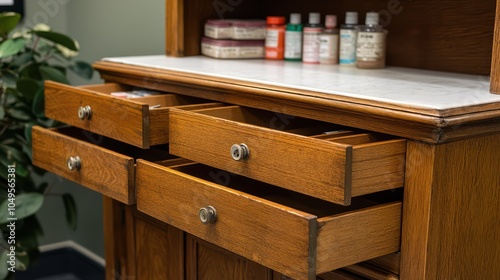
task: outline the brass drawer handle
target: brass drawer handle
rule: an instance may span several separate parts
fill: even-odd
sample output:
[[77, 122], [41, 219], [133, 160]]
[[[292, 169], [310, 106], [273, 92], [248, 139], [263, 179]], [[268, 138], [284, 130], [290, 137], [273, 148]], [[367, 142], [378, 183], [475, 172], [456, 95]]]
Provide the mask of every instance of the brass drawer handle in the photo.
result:
[[199, 217], [202, 223], [204, 224], [215, 223], [217, 218], [217, 214], [216, 209], [212, 206], [206, 206], [208, 207], [204, 207], [199, 210]]
[[84, 106], [80, 106], [78, 110], [78, 118], [82, 120], [86, 119], [90, 119], [92, 114], [92, 111], [90, 106], [88, 105]]
[[249, 149], [247, 145], [242, 143], [243, 144], [235, 144], [231, 146], [231, 150], [230, 150], [232, 158], [237, 161], [245, 160], [248, 159], [249, 155]]
[[78, 155], [74, 157], [69, 157], [67, 161], [67, 165], [68, 169], [72, 171], [75, 170], [79, 170], [81, 167], [81, 161]]

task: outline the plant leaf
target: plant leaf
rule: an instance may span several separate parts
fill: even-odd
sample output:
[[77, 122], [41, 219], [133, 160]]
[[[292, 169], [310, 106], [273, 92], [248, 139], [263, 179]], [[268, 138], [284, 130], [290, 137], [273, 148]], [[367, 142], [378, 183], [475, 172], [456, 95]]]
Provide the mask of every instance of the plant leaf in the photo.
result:
[[32, 162], [33, 158], [32, 151], [31, 142], [30, 144], [26, 144], [22, 146], [22, 151], [29, 157]]
[[8, 207], [9, 199], [3, 201], [0, 205], [0, 224], [4, 224], [8, 222], [8, 218], [16, 218], [19, 220], [30, 216], [36, 213], [41, 207], [43, 205], [44, 197], [42, 194], [33, 192], [31, 193], [26, 193], [18, 194], [15, 198], [14, 205], [15, 203], [15, 211], [9, 211]]
[[61, 45], [69, 49], [74, 51], [78, 51], [78, 48], [74, 40], [66, 35], [60, 33], [49, 31], [39, 31], [33, 30], [32, 32], [37, 35], [48, 40]]
[[36, 80], [40, 80], [43, 78], [42, 77], [39, 70], [40, 65], [38, 63], [34, 62], [35, 63], [31, 63], [22, 68], [20, 72], [19, 71], [19, 76], [24, 77], [31, 78]]
[[0, 256], [0, 263], [2, 263], [2, 265], [0, 267], [0, 279], [6, 279], [7, 276], [9, 272], [8, 269], [9, 264], [6, 262], [8, 261], [7, 250], [6, 250], [2, 252]]
[[9, 69], [2, 69], [0, 73], [3, 81], [7, 87], [15, 87], [17, 78], [18, 78], [17, 73], [14, 72]]
[[89, 63], [81, 61], [76, 61], [75, 64], [70, 66], [69, 69], [76, 73], [79, 76], [86, 79], [92, 79], [92, 78], [94, 71], [92, 67]]
[[31, 60], [32, 60], [34, 55], [33, 54], [32, 52], [24, 52], [14, 58], [11, 65], [19, 67], [27, 63]]
[[66, 218], [68, 225], [72, 230], [76, 230], [78, 221], [76, 204], [74, 199], [72, 195], [68, 193], [66, 193], [62, 195], [62, 197], [66, 212]]
[[36, 94], [33, 101], [32, 109], [33, 115], [34, 113], [36, 117], [43, 118], [45, 117], [44, 110], [44, 92], [45, 91], [41, 90], [36, 93]]
[[32, 122], [30, 123], [25, 124], [24, 136], [28, 143], [29, 144], [31, 145], [32, 141], [32, 127], [37, 124]]
[[[21, 15], [17, 13], [11, 12], [8, 12], [4, 13], [0, 13], [0, 34], [5, 37], [7, 36], [9, 32], [13, 30], [17, 25], [21, 19]], [[4, 279], [2, 278], [0, 277], [0, 279]]]
[[35, 96], [36, 95], [38, 91], [42, 90], [42, 87], [38, 81], [30, 78], [22, 78], [18, 80], [16, 84], [17, 90], [21, 93], [25, 100], [27, 104], [31, 106]]
[[21, 109], [17, 108], [11, 108], [7, 110], [8, 115], [9, 115], [13, 118], [23, 121], [28, 121], [31, 119], [31, 115], [27, 112]]
[[54, 67], [48, 66], [41, 66], [39, 67], [40, 73], [41, 75], [44, 80], [51, 80], [62, 83], [66, 84], [70, 84], [64, 73], [60, 70]]
[[0, 58], [3, 58], [11, 56], [17, 54], [24, 46], [26, 40], [23, 38], [18, 38], [14, 39], [8, 39], [0, 43]]
[[7, 159], [12, 162], [23, 163], [26, 161], [23, 153], [14, 147], [12, 146], [4, 145], [0, 145], [0, 150], [4, 151], [7, 156]]

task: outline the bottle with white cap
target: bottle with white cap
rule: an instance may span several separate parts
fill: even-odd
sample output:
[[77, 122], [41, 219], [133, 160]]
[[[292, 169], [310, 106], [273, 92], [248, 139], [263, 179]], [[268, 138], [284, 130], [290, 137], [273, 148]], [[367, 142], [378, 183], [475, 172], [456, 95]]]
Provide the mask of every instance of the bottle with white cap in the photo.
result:
[[284, 59], [291, 61], [302, 61], [302, 36], [303, 26], [301, 23], [301, 13], [292, 13], [290, 16], [290, 23], [286, 25], [285, 38], [285, 46]]
[[340, 40], [339, 51], [339, 64], [342, 66], [354, 66], [356, 61], [356, 46], [357, 32], [356, 28], [358, 24], [358, 13], [351, 11], [346, 12], [345, 24], [341, 25], [340, 30], [340, 35], [339, 42]]
[[321, 33], [319, 37], [320, 43], [320, 64], [338, 64], [338, 54], [339, 50], [338, 46], [339, 42], [339, 32], [337, 28], [336, 29], [337, 23], [337, 19], [336, 15], [326, 15], [325, 20], [325, 27], [324, 32]]
[[320, 22], [320, 13], [309, 13], [309, 22], [304, 26], [303, 33], [303, 54], [302, 59], [303, 63], [319, 64], [319, 34], [323, 31], [323, 27]]
[[356, 55], [356, 67], [361, 68], [373, 69], [385, 67], [386, 47], [386, 38], [387, 32], [379, 23], [379, 14], [376, 12], [368, 12], [366, 15], [365, 25], [358, 27]]

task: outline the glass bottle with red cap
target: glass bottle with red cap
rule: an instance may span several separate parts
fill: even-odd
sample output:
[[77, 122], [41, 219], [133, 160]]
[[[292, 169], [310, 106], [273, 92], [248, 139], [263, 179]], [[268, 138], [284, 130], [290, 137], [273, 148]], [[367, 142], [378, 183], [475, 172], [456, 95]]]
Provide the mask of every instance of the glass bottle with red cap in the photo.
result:
[[284, 57], [284, 46], [285, 24], [285, 17], [277, 16], [268, 16], [266, 22], [267, 26], [266, 29], [265, 52], [265, 58], [275, 60], [282, 60]]

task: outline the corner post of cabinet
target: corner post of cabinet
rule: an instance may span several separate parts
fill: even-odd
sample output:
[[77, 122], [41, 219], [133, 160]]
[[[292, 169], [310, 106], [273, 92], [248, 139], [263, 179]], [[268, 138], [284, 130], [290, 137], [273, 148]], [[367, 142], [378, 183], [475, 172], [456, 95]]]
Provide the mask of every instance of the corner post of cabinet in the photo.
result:
[[135, 279], [135, 267], [134, 263], [135, 255], [134, 246], [130, 246], [131, 242], [133, 239], [133, 222], [131, 219], [130, 210], [123, 204], [108, 197], [103, 195], [103, 212], [104, 234], [105, 251], [106, 271], [106, 279]]
[[500, 94], [500, 0], [497, 0], [496, 9], [496, 14], [494, 31], [493, 46], [492, 52], [491, 69], [490, 78], [491, 82], [490, 87], [490, 92], [496, 94]]
[[498, 168], [498, 160], [500, 156], [500, 133], [473, 138], [442, 144], [431, 144], [412, 141], [408, 141], [406, 174], [402, 226], [401, 261], [401, 279], [407, 280], [438, 279], [489, 279], [494, 275], [500, 275], [500, 253], [500, 245], [498, 238], [500, 231], [500, 214], [498, 210], [500, 175]]
[[184, 0], [166, 0], [166, 15], [165, 13], [166, 21], [166, 32], [165, 36], [166, 48], [166, 55], [169, 56], [181, 57], [184, 56]]

